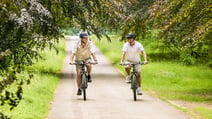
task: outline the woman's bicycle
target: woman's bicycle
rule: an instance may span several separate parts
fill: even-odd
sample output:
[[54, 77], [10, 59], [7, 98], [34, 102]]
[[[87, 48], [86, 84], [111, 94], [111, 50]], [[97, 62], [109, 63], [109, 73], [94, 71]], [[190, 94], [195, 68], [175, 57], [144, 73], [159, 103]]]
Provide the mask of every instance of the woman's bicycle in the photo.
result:
[[83, 99], [86, 100], [86, 90], [88, 86], [88, 77], [87, 79], [88, 75], [88, 74], [85, 68], [87, 64], [97, 64], [95, 63], [90, 63], [92, 62], [85, 63], [87, 62], [83, 61], [79, 63], [73, 63], [73, 65], [82, 65], [80, 76], [81, 78], [80, 84], [80, 88], [83, 92]]
[[135, 66], [138, 65], [142, 65], [145, 63], [128, 63], [124, 64], [119, 64], [122, 65], [131, 65], [133, 70], [132, 71], [130, 74], [131, 86], [132, 91], [133, 89], [133, 96], [135, 102], [137, 99], [137, 93], [136, 92], [138, 87], [137, 72]]

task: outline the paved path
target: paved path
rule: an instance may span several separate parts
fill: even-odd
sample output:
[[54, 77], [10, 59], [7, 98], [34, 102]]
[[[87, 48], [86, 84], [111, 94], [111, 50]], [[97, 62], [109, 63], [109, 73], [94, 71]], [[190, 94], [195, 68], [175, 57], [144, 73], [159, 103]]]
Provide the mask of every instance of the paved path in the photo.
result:
[[156, 98], [151, 97], [145, 94], [138, 97], [138, 101], [134, 102], [132, 96], [132, 92], [129, 84], [125, 84], [123, 78], [111, 64], [102, 54], [97, 48], [96, 53], [99, 61], [98, 65], [93, 66], [93, 82], [89, 86], [87, 90], [87, 100], [83, 102], [82, 96], [76, 96], [75, 73], [75, 67], [68, 65], [71, 46], [73, 44], [74, 40], [69, 37], [67, 40], [67, 56], [64, 63], [63, 75], [60, 84], [55, 93], [55, 97], [52, 103], [48, 118], [49, 119], [192, 119], [187, 116], [182, 112], [170, 106], [166, 103]]

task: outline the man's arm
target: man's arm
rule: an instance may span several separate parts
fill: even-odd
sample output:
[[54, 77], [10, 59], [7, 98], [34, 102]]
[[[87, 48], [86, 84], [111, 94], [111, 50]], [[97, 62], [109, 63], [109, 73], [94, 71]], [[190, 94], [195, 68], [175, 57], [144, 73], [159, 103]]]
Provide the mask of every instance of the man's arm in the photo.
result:
[[92, 53], [91, 55], [94, 61], [94, 63], [97, 63], [97, 59], [95, 53]]
[[144, 60], [144, 64], [147, 64], [148, 63], [147, 58], [146, 52], [145, 51], [141, 51], [141, 52], [143, 55]]
[[73, 60], [74, 60], [75, 53], [71, 53], [70, 58], [70, 64], [73, 64]]
[[123, 64], [125, 60], [126, 52], [123, 52], [122, 54], [120, 63]]

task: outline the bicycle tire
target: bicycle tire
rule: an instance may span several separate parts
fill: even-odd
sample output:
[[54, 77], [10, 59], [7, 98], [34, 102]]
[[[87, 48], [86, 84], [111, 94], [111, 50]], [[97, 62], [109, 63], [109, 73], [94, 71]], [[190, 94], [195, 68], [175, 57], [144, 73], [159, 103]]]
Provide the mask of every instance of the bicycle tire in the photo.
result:
[[86, 89], [83, 89], [83, 99], [86, 100]]
[[87, 75], [86, 74], [82, 74], [82, 79], [81, 77], [82, 81], [81, 79], [82, 84], [81, 82], [81, 88], [83, 91], [83, 99], [86, 100], [86, 96], [87, 82]]
[[132, 79], [131, 82], [131, 88], [133, 91], [133, 98], [135, 102], [137, 99], [137, 92], [136, 94], [137, 86], [137, 78], [136, 74], [133, 74], [131, 78]]
[[137, 89], [138, 85], [137, 87], [138, 84], [137, 83], [137, 78], [136, 74], [132, 74], [131, 77], [131, 89]]
[[82, 89], [86, 89], [87, 87], [87, 75], [86, 74], [82, 74], [81, 79], [81, 87]]
[[134, 101], [138, 100], [137, 99], [136, 89], [133, 89], [133, 93]]

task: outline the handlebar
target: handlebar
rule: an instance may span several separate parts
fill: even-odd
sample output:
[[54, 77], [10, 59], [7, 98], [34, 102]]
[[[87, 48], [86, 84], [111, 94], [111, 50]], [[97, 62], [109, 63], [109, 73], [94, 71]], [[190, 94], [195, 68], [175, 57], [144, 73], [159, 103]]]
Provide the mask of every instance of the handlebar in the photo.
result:
[[144, 63], [127, 63], [121, 64], [120, 62], [120, 65], [144, 65]]
[[80, 65], [93, 64], [99, 64], [97, 63], [90, 62], [86, 63], [82, 62], [83, 63], [72, 63], [74, 64], [68, 63], [71, 65]]

